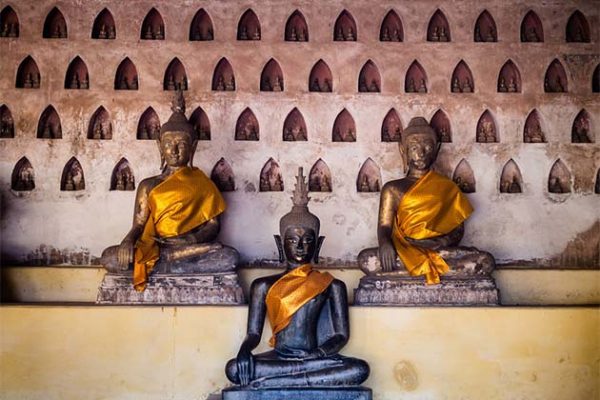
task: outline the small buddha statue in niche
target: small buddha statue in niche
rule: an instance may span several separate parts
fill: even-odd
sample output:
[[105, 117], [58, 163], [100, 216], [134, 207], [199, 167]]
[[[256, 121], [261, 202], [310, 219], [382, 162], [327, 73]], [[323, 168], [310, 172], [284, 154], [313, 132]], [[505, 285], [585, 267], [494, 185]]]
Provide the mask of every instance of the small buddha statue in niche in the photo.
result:
[[315, 92], [320, 92], [321, 90], [321, 89], [318, 77], [315, 77], [312, 82], [310, 87], [310, 91]]
[[406, 90], [407, 93], [412, 93], [416, 92], [416, 88], [414, 79], [412, 78], [410, 78]]
[[233, 74], [227, 82], [225, 88], [226, 91], [234, 91], [235, 89], [235, 79]]
[[335, 41], [343, 41], [345, 40], [343, 31], [342, 27], [339, 27], [336, 33]]
[[[324, 236], [319, 236], [320, 220], [308, 210], [308, 188], [300, 167], [292, 199], [293, 203], [292, 210], [280, 219], [280, 234], [275, 237], [281, 260], [286, 262], [286, 272], [256, 279], [251, 285], [246, 336], [236, 358], [229, 361], [225, 369], [228, 379], [235, 384], [252, 389], [270, 388], [327, 387], [354, 387], [366, 380], [369, 374], [369, 366], [365, 361], [337, 354], [349, 340], [348, 308], [345, 284], [328, 273], [314, 271], [312, 263], [318, 261], [318, 255]], [[269, 343], [274, 349], [257, 355], [251, 353], [258, 346], [261, 340], [265, 317], [269, 320], [272, 330], [272, 336]]]
[[455, 77], [452, 84], [452, 92], [455, 93], [460, 93], [461, 91], [460, 83], [458, 77]]
[[421, 79], [420, 81], [420, 85], [418, 91], [420, 93], [425, 93], [427, 92], [427, 88], [426, 84], [425, 79]]
[[473, 87], [471, 81], [469, 77], [468, 77], [464, 79], [466, 80], [465, 81], [462, 86], [462, 92], [465, 93], [470, 93], [473, 91]]
[[386, 25], [386, 27], [384, 27], [381, 35], [380, 41], [390, 41], [391, 39], [389, 32], [389, 29]]
[[359, 92], [367, 92], [369, 91], [367, 86], [366, 81], [364, 77], [361, 77], [359, 83]]

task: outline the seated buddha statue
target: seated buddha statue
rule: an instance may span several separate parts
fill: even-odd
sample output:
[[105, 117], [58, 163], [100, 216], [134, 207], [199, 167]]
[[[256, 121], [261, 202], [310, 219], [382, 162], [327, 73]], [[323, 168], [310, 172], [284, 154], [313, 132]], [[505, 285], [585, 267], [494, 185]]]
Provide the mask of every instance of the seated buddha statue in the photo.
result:
[[[229, 380], [243, 387], [256, 388], [279, 388], [355, 386], [366, 380], [369, 374], [369, 365], [364, 361], [337, 354], [349, 340], [348, 306], [345, 284], [328, 273], [314, 270], [312, 263], [317, 261], [320, 247], [324, 238], [319, 236], [320, 220], [308, 210], [308, 188], [300, 167], [293, 198], [293, 209], [280, 220], [280, 235], [275, 236], [280, 255], [285, 259], [287, 268], [284, 273], [256, 279], [252, 284], [250, 291], [247, 332], [236, 358], [227, 362], [226, 373]], [[269, 344], [274, 349], [257, 355], [251, 352], [260, 344], [265, 318], [268, 318], [272, 331]]]
[[496, 265], [492, 255], [472, 247], [464, 247], [458, 246], [464, 234], [464, 222], [474, 210], [467, 198], [453, 181], [433, 171], [432, 166], [436, 159], [441, 145], [435, 132], [423, 117], [412, 118], [401, 138], [400, 151], [406, 160], [408, 171], [404, 178], [387, 182], [381, 191], [377, 232], [379, 247], [362, 250], [358, 257], [359, 267], [369, 276], [424, 276], [427, 285], [440, 283], [440, 276], [444, 275], [467, 278], [479, 275], [489, 275]]
[[177, 91], [174, 99], [171, 118], [161, 127], [158, 142], [161, 159], [161, 174], [141, 180], [136, 195], [132, 227], [120, 244], [104, 249], [100, 263], [110, 272], [126, 272], [132, 268], [134, 289], [144, 291], [151, 272], [168, 273], [209, 273], [233, 271], [239, 258], [237, 251], [216, 241], [220, 228], [219, 216], [226, 210], [225, 201], [214, 183], [198, 168], [193, 167], [193, 158], [197, 145], [196, 131], [185, 116], [185, 104], [182, 92]]

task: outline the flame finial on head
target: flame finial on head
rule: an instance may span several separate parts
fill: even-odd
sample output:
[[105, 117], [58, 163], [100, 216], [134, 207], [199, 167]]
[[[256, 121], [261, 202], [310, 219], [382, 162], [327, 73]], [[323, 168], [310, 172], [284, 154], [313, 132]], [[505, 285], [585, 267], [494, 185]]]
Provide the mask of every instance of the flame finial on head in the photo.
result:
[[291, 198], [293, 205], [292, 210], [281, 218], [280, 223], [280, 232], [282, 239], [284, 236], [286, 231], [289, 227], [298, 226], [313, 229], [317, 237], [319, 233], [320, 223], [318, 217], [308, 211], [308, 203], [310, 199], [308, 196], [308, 186], [305, 178], [303, 175], [303, 168], [299, 167], [294, 191]]
[[308, 196], [308, 186], [305, 179], [303, 175], [303, 168], [299, 166], [298, 170], [298, 174], [296, 177], [296, 182], [295, 187], [292, 193], [292, 197], [291, 198], [293, 203], [293, 207], [303, 207], [308, 208], [307, 205], [310, 199]]
[[185, 114], [186, 107], [185, 106], [185, 100], [182, 89], [179, 89], [175, 91], [173, 98], [171, 102], [171, 110], [175, 113], [180, 113]]
[[179, 131], [188, 133], [193, 141], [197, 140], [197, 136], [196, 131], [192, 125], [190, 124], [185, 115], [185, 100], [182, 89], [178, 89], [174, 94], [171, 104], [171, 109], [173, 112], [168, 121], [162, 125], [160, 132], [161, 136], [167, 132]]

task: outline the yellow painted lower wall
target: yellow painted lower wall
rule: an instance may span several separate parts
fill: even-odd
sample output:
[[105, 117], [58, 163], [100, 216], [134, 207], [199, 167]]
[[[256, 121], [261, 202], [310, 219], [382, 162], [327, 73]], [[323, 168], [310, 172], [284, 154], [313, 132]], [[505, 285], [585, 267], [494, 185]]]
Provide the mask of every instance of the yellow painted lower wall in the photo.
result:
[[[597, 307], [525, 308], [506, 307], [488, 308], [381, 308], [351, 307], [352, 339], [342, 353], [366, 359], [373, 370], [366, 384], [373, 389], [375, 400], [592, 400], [600, 397], [600, 311]], [[187, 306], [183, 307], [79, 306], [18, 306], [0, 306], [0, 399], [55, 400], [126, 400], [203, 400], [228, 384], [223, 371], [226, 361], [235, 355], [245, 333], [246, 307]], [[266, 331], [263, 339], [267, 339], [270, 332]]]

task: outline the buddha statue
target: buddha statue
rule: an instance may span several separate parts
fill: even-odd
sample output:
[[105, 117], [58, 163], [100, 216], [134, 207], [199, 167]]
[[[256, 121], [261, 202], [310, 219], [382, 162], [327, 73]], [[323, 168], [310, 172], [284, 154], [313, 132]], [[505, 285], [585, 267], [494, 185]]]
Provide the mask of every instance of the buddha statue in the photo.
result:
[[[223, 392], [223, 399], [227, 400], [227, 391], [255, 390], [265, 388], [272, 391], [276, 388], [283, 390], [293, 388], [327, 388], [334, 391], [340, 388], [354, 387], [370, 394], [370, 390], [356, 386], [366, 380], [369, 374], [369, 366], [365, 361], [337, 354], [349, 340], [348, 308], [345, 284], [328, 273], [314, 270], [312, 262], [316, 263], [324, 237], [319, 235], [320, 220], [308, 210], [308, 187], [300, 167], [292, 199], [293, 205], [292, 210], [280, 219], [280, 234], [275, 237], [281, 260], [285, 260], [286, 270], [280, 274], [259, 278], [252, 283], [250, 291], [247, 332], [236, 357], [226, 364], [226, 374], [229, 380], [238, 385]], [[251, 352], [260, 344], [265, 318], [269, 320], [272, 330], [272, 336], [268, 344], [274, 349], [257, 355]], [[285, 398], [283, 391], [276, 396], [268, 398]]]

